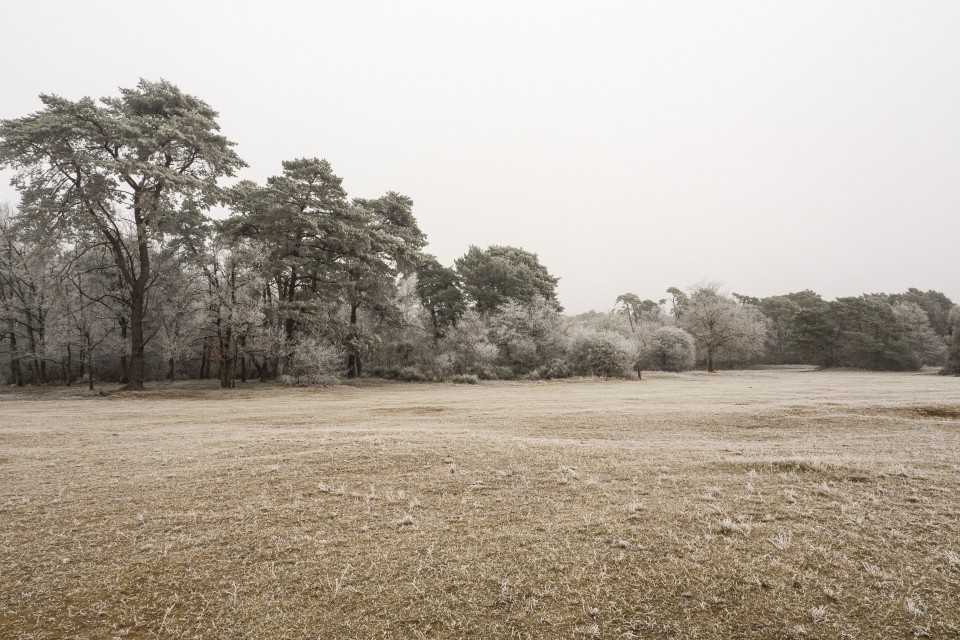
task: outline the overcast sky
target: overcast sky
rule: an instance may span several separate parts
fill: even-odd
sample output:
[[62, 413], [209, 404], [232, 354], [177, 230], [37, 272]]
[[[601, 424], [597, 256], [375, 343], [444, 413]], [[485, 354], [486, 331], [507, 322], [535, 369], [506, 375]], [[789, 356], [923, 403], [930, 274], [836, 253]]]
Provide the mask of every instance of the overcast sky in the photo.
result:
[[[38, 94], [103, 97], [144, 78], [169, 80], [218, 109], [222, 129], [250, 167], [241, 176], [260, 181], [279, 172], [281, 160], [307, 156], [328, 158], [351, 196], [375, 197], [390, 189], [410, 196], [432, 252], [449, 265], [471, 245], [509, 244], [535, 252], [560, 281], [559, 296], [568, 311], [608, 310], [623, 291], [659, 300], [667, 287], [718, 279], [734, 292], [763, 296], [811, 288], [827, 297], [930, 287], [960, 299], [960, 2], [888, 1], [769, 2], [361, 2], [0, 2], [1, 118], [19, 117], [40, 109]], [[18, 199], [4, 172], [0, 201]]]

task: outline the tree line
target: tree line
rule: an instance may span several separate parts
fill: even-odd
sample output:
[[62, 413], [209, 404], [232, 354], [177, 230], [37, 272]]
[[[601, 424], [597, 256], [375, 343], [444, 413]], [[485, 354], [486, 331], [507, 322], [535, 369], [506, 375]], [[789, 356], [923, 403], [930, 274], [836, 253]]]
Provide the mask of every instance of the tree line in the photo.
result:
[[[349, 198], [328, 161], [305, 157], [282, 162], [279, 173], [260, 184], [245, 180], [228, 187], [220, 184], [245, 165], [219, 130], [213, 108], [169, 83], [144, 81], [112, 98], [71, 100], [43, 94], [41, 111], [0, 123], [0, 164], [14, 169], [21, 202], [0, 208], [0, 349], [6, 382], [13, 385], [112, 380], [139, 390], [147, 379], [218, 378], [224, 388], [252, 378], [305, 385], [341, 376], [373, 375], [413, 380], [641, 375], [643, 370], [686, 370], [700, 363], [707, 368], [799, 363], [884, 370], [914, 370], [929, 364], [960, 374], [960, 311], [943, 293], [913, 289], [900, 294], [875, 294], [826, 301], [812, 291], [762, 298], [726, 293], [715, 283], [666, 290], [669, 297], [653, 301], [626, 292], [609, 312], [565, 316], [556, 294], [557, 282], [534, 253], [512, 246], [471, 247], [449, 267], [425, 252], [426, 236], [418, 227], [411, 199], [393, 190], [377, 198]], [[209, 215], [215, 206], [229, 213], [220, 220]]]

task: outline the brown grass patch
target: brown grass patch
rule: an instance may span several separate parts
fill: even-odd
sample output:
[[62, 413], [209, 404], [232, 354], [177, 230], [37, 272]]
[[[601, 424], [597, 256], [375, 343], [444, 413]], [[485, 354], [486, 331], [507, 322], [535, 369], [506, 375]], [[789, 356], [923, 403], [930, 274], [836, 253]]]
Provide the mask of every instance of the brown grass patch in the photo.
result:
[[916, 407], [959, 407], [956, 380], [934, 376], [768, 370], [691, 376], [644, 374], [644, 381], [478, 385], [381, 384], [331, 389], [290, 389], [252, 383], [231, 393], [198, 382], [170, 385], [132, 396], [91, 397], [69, 389], [0, 393], [0, 637], [342, 638], [670, 638], [957, 637], [960, 633], [960, 508], [960, 435], [951, 417], [922, 415]]
[[960, 406], [933, 405], [935, 406], [924, 406], [912, 407], [909, 409], [921, 417], [937, 418], [955, 420], [960, 420]]

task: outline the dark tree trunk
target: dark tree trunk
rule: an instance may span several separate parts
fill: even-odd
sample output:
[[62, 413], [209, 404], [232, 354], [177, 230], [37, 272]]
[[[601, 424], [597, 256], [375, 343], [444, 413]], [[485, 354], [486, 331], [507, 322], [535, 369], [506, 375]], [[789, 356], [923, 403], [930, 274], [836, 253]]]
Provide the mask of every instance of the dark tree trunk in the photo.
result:
[[[355, 378], [359, 377], [362, 371], [362, 367], [359, 354], [355, 352], [348, 353], [347, 366], [347, 378]], [[351, 327], [355, 327], [358, 322], [358, 316], [357, 311], [360, 304], [351, 304], [351, 310], [350, 323]]]
[[223, 388], [234, 388], [235, 384], [235, 377], [236, 361], [235, 352], [232, 344], [231, 331], [228, 330], [218, 338], [219, 346], [219, 357], [218, 376], [220, 380], [220, 386]]
[[201, 357], [199, 373], [198, 377], [202, 380], [207, 378], [205, 373], [207, 369], [209, 360], [208, 355], [207, 338], [204, 338], [201, 349]]
[[120, 354], [119, 358], [120, 370], [120, 375], [119, 380], [120, 384], [127, 384], [129, 380], [127, 349], [128, 341], [128, 320], [125, 318], [119, 319], [121, 341], [120, 342]]
[[[241, 382], [247, 382], [247, 356], [245, 351], [241, 354], [240, 367]], [[240, 345], [245, 347], [246, 337], [242, 337], [239, 342]]]
[[361, 365], [359, 357], [355, 354], [352, 353], [348, 355], [347, 364], [347, 378], [358, 378], [361, 372]]
[[[285, 296], [280, 296], [282, 300], [285, 297], [289, 305], [288, 313], [292, 311], [294, 303], [296, 299], [296, 293], [297, 273], [295, 268], [291, 272]], [[284, 326], [286, 338], [288, 343], [292, 341], [296, 326], [294, 317], [287, 317], [284, 321]]]
[[86, 343], [86, 349], [85, 349], [87, 361], [88, 389], [92, 391], [94, 389], [93, 378], [93, 350], [89, 332], [85, 333]]
[[[45, 318], [43, 313], [39, 310], [37, 317], [38, 328], [37, 332], [41, 349], [45, 344]], [[39, 360], [39, 380], [40, 384], [46, 384], [48, 380], [47, 377], [47, 363], [46, 359], [41, 357]]]
[[708, 368], [708, 372], [713, 373], [714, 371], [714, 367], [713, 354], [712, 350], [708, 350], [707, 361]]
[[171, 381], [171, 382], [175, 380], [175, 357], [170, 357], [168, 361], [168, 370], [167, 379]]
[[[131, 343], [129, 374], [129, 380], [126, 387], [127, 390], [142, 390], [144, 386], [144, 346], [143, 319], [145, 296], [145, 282], [144, 273], [148, 273], [145, 269], [141, 269], [141, 275], [134, 285], [131, 297], [131, 312], [130, 329]], [[144, 245], [143, 252], [147, 251]]]
[[72, 385], [72, 358], [71, 343], [68, 341], [66, 346], [67, 352], [67, 356], [64, 368], [64, 373], [67, 387]]
[[263, 365], [260, 364], [255, 356], [251, 355], [251, 360], [253, 364], [257, 371], [260, 382], [266, 382], [267, 378], [266, 363]]
[[32, 384], [37, 384], [42, 383], [40, 376], [40, 362], [38, 356], [38, 348], [36, 336], [34, 329], [32, 328], [33, 320], [32, 314], [28, 313], [27, 316], [28, 322], [27, 329], [27, 333], [29, 341], [30, 350], [32, 354], [30, 365]]
[[9, 333], [10, 339], [10, 353], [11, 383], [19, 387], [24, 386], [21, 364], [17, 346], [16, 334], [13, 328], [13, 323], [11, 320]]

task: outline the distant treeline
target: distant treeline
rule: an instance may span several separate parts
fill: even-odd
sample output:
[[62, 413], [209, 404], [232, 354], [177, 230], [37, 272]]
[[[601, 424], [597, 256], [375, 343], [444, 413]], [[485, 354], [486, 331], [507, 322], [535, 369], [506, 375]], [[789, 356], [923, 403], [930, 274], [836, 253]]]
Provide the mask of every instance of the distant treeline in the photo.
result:
[[[312, 158], [292, 159], [262, 185], [244, 180], [227, 189], [217, 183], [244, 165], [216, 124], [217, 114], [207, 104], [166, 82], [143, 82], [113, 98], [72, 101], [44, 94], [42, 111], [0, 124], [0, 164], [15, 169], [21, 203], [0, 209], [0, 357], [5, 363], [0, 378], [13, 385], [115, 381], [136, 390], [148, 379], [218, 378], [224, 388], [252, 378], [302, 384], [366, 375], [412, 380], [554, 378], [577, 375], [636, 376], [647, 370], [683, 371], [699, 364], [707, 368], [796, 363], [881, 370], [915, 370], [930, 364], [960, 374], [960, 311], [942, 292], [916, 290], [826, 301], [811, 290], [759, 299], [725, 292], [715, 283], [666, 290], [669, 297], [653, 301], [625, 292], [607, 312], [565, 316], [556, 295], [557, 280], [532, 252], [511, 246], [471, 247], [449, 267], [424, 251], [427, 236], [418, 228], [411, 199], [392, 191], [376, 199], [349, 198], [328, 161]], [[205, 213], [214, 205], [225, 205], [230, 215], [216, 222]]]

